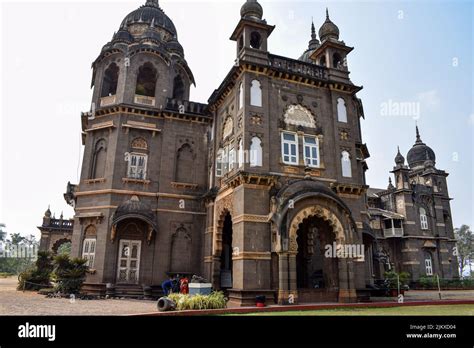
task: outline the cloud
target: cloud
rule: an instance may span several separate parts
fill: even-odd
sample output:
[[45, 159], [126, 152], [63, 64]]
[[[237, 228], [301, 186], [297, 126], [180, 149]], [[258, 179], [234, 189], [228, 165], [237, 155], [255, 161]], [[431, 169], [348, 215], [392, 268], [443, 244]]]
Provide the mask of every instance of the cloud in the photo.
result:
[[440, 104], [440, 101], [437, 90], [429, 90], [431, 91], [422, 92], [418, 93], [417, 98], [420, 104], [421, 104], [421, 108], [429, 111], [433, 111], [437, 110]]

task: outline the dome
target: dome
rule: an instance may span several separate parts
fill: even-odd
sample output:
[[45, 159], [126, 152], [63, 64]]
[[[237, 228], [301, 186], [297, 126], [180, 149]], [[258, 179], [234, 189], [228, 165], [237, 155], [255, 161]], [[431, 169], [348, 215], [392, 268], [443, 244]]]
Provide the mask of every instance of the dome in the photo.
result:
[[417, 166], [424, 165], [427, 160], [435, 164], [436, 158], [434, 151], [430, 147], [423, 143], [420, 137], [418, 127], [416, 127], [416, 135], [417, 139], [414, 145], [409, 151], [407, 155], [407, 160], [411, 169]]
[[114, 35], [113, 40], [119, 41], [132, 42], [134, 41], [133, 37], [126, 29], [122, 28]]
[[331, 21], [329, 17], [328, 11], [326, 8], [326, 19], [322, 26], [320, 27], [319, 32], [319, 36], [322, 42], [328, 39], [333, 38], [337, 40], [339, 39], [339, 28]]
[[405, 159], [401, 153], [400, 154], [400, 150], [398, 146], [398, 152], [395, 158], [395, 163], [398, 165], [404, 165], [405, 163]]
[[175, 27], [173, 23], [169, 17], [165, 14], [163, 10], [159, 7], [158, 0], [148, 0], [145, 5], [132, 12], [125, 17], [120, 27], [123, 28], [131, 24], [138, 23], [142, 23], [151, 25], [162, 28], [171, 33], [173, 37], [177, 37], [177, 32]]
[[245, 4], [242, 6], [241, 11], [241, 16], [242, 18], [246, 18], [253, 17], [261, 20], [263, 16], [263, 9], [261, 5], [255, 0], [247, 0]]

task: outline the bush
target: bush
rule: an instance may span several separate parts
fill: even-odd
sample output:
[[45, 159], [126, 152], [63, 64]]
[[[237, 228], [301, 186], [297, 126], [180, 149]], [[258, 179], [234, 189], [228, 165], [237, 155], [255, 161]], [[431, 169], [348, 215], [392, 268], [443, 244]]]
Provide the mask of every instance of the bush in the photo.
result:
[[19, 283], [17, 289], [20, 290], [38, 290], [50, 286], [50, 276], [53, 268], [52, 263], [51, 253], [42, 251], [38, 253], [37, 259], [34, 266], [20, 273], [18, 277]]
[[226, 299], [223, 292], [213, 292], [209, 295], [201, 295], [199, 294], [191, 296], [187, 294], [181, 294], [173, 293], [168, 296], [169, 299], [175, 302], [177, 306], [176, 309], [179, 310], [198, 310], [215, 309], [219, 309], [226, 308]]
[[437, 287], [437, 283], [435, 278], [432, 276], [421, 276], [418, 281], [420, 286], [425, 289], [433, 288]]
[[398, 273], [392, 270], [384, 273], [384, 277], [388, 288], [391, 289], [398, 289], [398, 280], [400, 283], [400, 288], [406, 288], [408, 287], [408, 283], [410, 279], [410, 274], [407, 272], [402, 272]]
[[87, 260], [78, 258], [70, 259], [69, 255], [65, 254], [61, 254], [54, 258], [54, 267], [53, 278], [56, 282], [55, 290], [65, 294], [76, 294], [80, 292], [80, 289], [86, 277], [86, 274], [88, 270]]

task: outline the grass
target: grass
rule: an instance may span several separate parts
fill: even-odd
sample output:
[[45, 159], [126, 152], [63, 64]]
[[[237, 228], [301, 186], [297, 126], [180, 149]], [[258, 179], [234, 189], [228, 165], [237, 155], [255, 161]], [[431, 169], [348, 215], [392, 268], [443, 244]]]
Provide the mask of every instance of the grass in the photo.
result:
[[357, 308], [329, 309], [300, 311], [271, 312], [267, 312], [243, 314], [231, 314], [234, 315], [262, 316], [405, 316], [403, 315], [415, 316], [474, 316], [474, 305], [432, 305], [428, 306], [410, 306], [400, 307], [378, 308]]

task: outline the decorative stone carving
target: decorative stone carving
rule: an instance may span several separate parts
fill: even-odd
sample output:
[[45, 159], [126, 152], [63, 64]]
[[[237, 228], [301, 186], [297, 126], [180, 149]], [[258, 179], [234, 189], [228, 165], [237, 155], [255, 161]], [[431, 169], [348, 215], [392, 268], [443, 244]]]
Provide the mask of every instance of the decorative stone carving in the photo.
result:
[[225, 121], [224, 124], [223, 129], [223, 133], [222, 138], [223, 140], [227, 138], [231, 135], [233, 134], [233, 120], [231, 116], [228, 116]]
[[311, 111], [300, 105], [290, 105], [287, 109], [284, 115], [284, 122], [288, 125], [292, 125], [305, 127], [312, 128], [316, 128], [316, 123]]
[[137, 149], [146, 150], [148, 149], [148, 145], [145, 139], [140, 137], [138, 138], [136, 138], [132, 141], [131, 146], [133, 149]]

